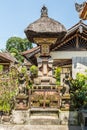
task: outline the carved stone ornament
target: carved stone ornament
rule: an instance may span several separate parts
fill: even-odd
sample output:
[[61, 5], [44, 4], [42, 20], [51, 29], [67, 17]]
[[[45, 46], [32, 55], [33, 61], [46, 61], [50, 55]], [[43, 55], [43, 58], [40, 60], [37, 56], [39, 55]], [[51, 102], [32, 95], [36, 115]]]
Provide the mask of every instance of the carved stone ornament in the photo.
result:
[[57, 38], [34, 38], [34, 42], [38, 44], [54, 44], [57, 40]]
[[48, 16], [48, 11], [47, 7], [43, 6], [41, 10], [41, 17], [45, 17]]
[[83, 9], [83, 8], [86, 3], [87, 2], [83, 2], [82, 4], [75, 3], [75, 7], [76, 11], [80, 13]]
[[45, 44], [44, 43], [41, 47], [41, 51], [43, 55], [44, 53], [47, 54], [49, 53], [49, 45]]

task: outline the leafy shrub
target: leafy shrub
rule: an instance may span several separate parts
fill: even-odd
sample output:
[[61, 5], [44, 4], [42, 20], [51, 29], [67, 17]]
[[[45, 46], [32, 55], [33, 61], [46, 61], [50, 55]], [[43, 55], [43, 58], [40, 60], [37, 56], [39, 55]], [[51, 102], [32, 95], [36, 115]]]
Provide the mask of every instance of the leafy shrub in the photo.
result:
[[61, 73], [61, 69], [62, 68], [58, 67], [54, 70], [54, 74], [56, 78], [56, 84], [59, 85], [60, 85], [60, 79]]
[[86, 82], [87, 76], [83, 74], [79, 73], [76, 75], [76, 79], [71, 79], [70, 82], [70, 90], [71, 100], [71, 104], [73, 104], [73, 107], [76, 109], [82, 109], [80, 108], [84, 107], [85, 103], [86, 105], [87, 97], [87, 86]]
[[33, 65], [30, 67], [30, 71], [32, 75], [37, 75], [38, 74], [38, 70], [37, 66]]
[[3, 65], [0, 65], [0, 72], [4, 71], [3, 70]]

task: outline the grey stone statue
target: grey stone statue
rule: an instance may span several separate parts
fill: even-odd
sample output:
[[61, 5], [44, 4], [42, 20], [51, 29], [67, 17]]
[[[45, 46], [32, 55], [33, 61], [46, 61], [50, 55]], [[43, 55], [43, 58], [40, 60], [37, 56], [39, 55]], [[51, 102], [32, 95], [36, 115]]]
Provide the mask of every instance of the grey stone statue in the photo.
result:
[[80, 13], [82, 10], [86, 2], [84, 2], [81, 4], [75, 3], [75, 7], [76, 11]]
[[43, 6], [41, 10], [41, 17], [46, 16], [48, 16], [48, 11], [47, 7]]
[[63, 80], [65, 90], [64, 94], [69, 94], [69, 88], [70, 90], [69, 85], [69, 74], [67, 73], [66, 72], [65, 77]]
[[25, 94], [26, 92], [26, 80], [23, 74], [21, 73], [20, 72], [18, 80], [19, 82], [19, 93], [21, 94]]

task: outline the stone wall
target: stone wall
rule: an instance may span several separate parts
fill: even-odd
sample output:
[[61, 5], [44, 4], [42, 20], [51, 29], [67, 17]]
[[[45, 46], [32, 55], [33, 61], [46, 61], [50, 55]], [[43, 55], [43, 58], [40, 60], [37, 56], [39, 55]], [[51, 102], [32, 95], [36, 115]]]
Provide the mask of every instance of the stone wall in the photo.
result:
[[59, 114], [60, 124], [63, 125], [69, 124], [70, 125], [78, 125], [78, 112], [76, 111], [60, 111]]
[[87, 69], [87, 57], [73, 57], [72, 60], [72, 77], [75, 78], [77, 73], [81, 73], [85, 74], [87, 72], [85, 72]]

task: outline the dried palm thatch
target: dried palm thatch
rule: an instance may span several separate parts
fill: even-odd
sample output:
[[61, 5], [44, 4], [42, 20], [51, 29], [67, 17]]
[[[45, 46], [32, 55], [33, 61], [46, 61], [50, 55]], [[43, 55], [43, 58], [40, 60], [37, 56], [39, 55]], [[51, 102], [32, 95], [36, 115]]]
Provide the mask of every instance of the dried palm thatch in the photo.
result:
[[33, 38], [40, 36], [38, 37], [53, 37], [51, 36], [55, 37], [58, 37], [60, 35], [64, 35], [66, 33], [66, 29], [65, 28], [60, 22], [56, 21], [53, 19], [48, 17], [48, 15], [47, 11], [48, 11], [46, 7], [44, 7], [46, 6], [42, 7], [41, 12], [41, 17], [37, 20], [28, 26], [25, 30], [25, 32], [27, 36], [30, 41], [33, 41]]

